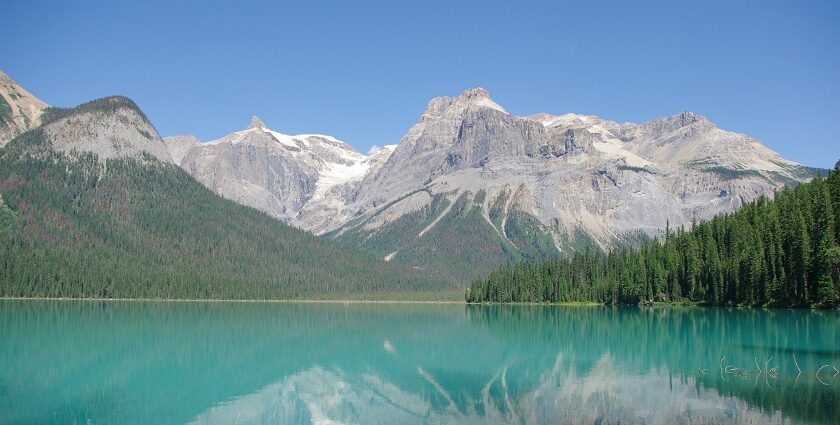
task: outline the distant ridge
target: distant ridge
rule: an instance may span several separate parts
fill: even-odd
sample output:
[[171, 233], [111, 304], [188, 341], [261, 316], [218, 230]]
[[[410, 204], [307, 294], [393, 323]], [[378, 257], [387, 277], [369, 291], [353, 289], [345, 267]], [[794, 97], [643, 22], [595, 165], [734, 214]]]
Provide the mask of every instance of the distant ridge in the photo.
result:
[[209, 142], [187, 135], [162, 139], [142, 111], [129, 99], [117, 96], [95, 100], [70, 110], [49, 107], [38, 111], [37, 136], [25, 138], [63, 154], [92, 153], [100, 163], [126, 159], [176, 164], [205, 187], [227, 199], [258, 210], [285, 223], [366, 252], [379, 259], [455, 285], [464, 285], [476, 276], [512, 262], [544, 260], [589, 249], [600, 250], [637, 245], [642, 241], [663, 235], [666, 224], [678, 229], [740, 208], [760, 196], [771, 197], [777, 189], [806, 182], [821, 171], [786, 160], [751, 137], [721, 129], [703, 115], [688, 111], [639, 124], [614, 122], [591, 115], [542, 113], [521, 117], [511, 115], [482, 88], [472, 88], [454, 97], [436, 97], [399, 142], [364, 154], [333, 136], [318, 134], [289, 135], [272, 129], [255, 115], [243, 129]]
[[[782, 186], [807, 181], [817, 170], [788, 161], [748, 136], [719, 129], [707, 118], [690, 110], [641, 124], [612, 122], [592, 115], [542, 113], [524, 117], [512, 116], [482, 88], [472, 88], [455, 97], [436, 97], [398, 144], [368, 158], [343, 142], [326, 143], [328, 137], [288, 136], [270, 129], [257, 119], [246, 129], [207, 143], [184, 137], [166, 139], [172, 156], [182, 156], [179, 165], [205, 185], [229, 199], [255, 207], [294, 226], [370, 250], [386, 260], [404, 263], [462, 284], [477, 275], [509, 262], [544, 259], [585, 249], [607, 249], [662, 235], [667, 223], [680, 227], [737, 209], [759, 196], [770, 196]], [[316, 150], [315, 146], [331, 146], [330, 150]]]
[[0, 297], [158, 298], [177, 299], [267, 299], [346, 298], [447, 289], [451, 286], [425, 277], [415, 271], [336, 244], [288, 226], [253, 209], [228, 201], [210, 192], [174, 164], [156, 131], [133, 101], [123, 97], [108, 97], [83, 104], [76, 108], [48, 110], [42, 126], [25, 132], [0, 150]]

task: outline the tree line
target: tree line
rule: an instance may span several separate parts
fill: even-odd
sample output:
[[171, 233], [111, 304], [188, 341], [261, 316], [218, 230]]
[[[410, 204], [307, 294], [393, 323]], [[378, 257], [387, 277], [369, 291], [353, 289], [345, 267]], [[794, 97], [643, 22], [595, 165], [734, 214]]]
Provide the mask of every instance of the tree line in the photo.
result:
[[720, 306], [838, 307], [840, 284], [840, 162], [828, 174], [792, 188], [786, 187], [776, 193], [773, 200], [761, 197], [734, 213], [722, 214], [706, 222], [694, 223], [690, 229], [665, 230], [665, 236], [643, 242], [639, 248], [624, 248], [605, 253], [589, 250], [554, 260], [506, 266], [472, 282], [466, 294], [466, 302], [524, 302], [535, 303], [594, 302], [614, 304], [632, 304], [658, 301], [695, 303]]
[[145, 160], [122, 159], [101, 161], [93, 154], [65, 154], [53, 151], [41, 128], [25, 133], [0, 150], [0, 292], [0, 296], [15, 297], [166, 298], [241, 299], [338, 298], [364, 293], [435, 291], [452, 288], [442, 281], [428, 278], [418, 271], [340, 246], [284, 224], [260, 212], [224, 199], [208, 190], [176, 166], [159, 162], [150, 157]]

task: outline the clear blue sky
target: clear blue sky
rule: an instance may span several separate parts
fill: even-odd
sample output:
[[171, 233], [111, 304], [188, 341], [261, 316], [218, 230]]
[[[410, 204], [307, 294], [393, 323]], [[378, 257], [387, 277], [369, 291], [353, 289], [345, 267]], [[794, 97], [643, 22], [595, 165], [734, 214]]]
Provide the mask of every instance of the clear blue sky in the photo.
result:
[[0, 67], [36, 96], [55, 106], [71, 106], [97, 97], [123, 93], [141, 106], [163, 135], [191, 133], [206, 141], [245, 127], [254, 113], [274, 129], [288, 133], [320, 132], [333, 135], [365, 151], [373, 144], [395, 143], [418, 118], [431, 97], [459, 94], [465, 88], [482, 86], [511, 113], [523, 115], [539, 112], [592, 114], [618, 121], [644, 121], [690, 109], [706, 116], [721, 127], [752, 135], [791, 160], [828, 168], [840, 157], [840, 1], [800, 1], [536, 2], [502, 1], [262, 2], [247, 4], [178, 1], [90, 2], [12, 0], [4, 3], [0, 39]]

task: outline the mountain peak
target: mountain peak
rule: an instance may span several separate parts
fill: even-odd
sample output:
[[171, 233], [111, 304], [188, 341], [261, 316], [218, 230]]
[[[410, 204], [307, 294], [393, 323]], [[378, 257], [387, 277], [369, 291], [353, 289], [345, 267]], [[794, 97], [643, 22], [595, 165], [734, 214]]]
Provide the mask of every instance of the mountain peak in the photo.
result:
[[699, 122], [708, 122], [707, 118], [690, 110], [686, 110], [670, 118], [673, 120], [678, 120], [682, 126], [687, 126]]
[[129, 98], [122, 96], [109, 96], [91, 101], [72, 108], [55, 108], [43, 122], [41, 126], [43, 136], [55, 151], [68, 152], [74, 151], [95, 153], [100, 161], [118, 158], [131, 158], [145, 160], [148, 155], [166, 163], [173, 163], [165, 144], [154, 127], [140, 108]]
[[250, 122], [248, 127], [245, 129], [263, 129], [267, 128], [267, 127], [261, 119], [255, 115], [253, 115]]
[[466, 89], [456, 100], [457, 102], [484, 107], [497, 110], [506, 113], [503, 107], [502, 107], [492, 100], [488, 91], [481, 87]]
[[686, 127], [699, 126], [705, 128], [713, 128], [714, 124], [709, 121], [706, 117], [689, 110], [686, 110], [677, 114], [649, 121], [641, 125], [643, 127], [659, 129], [663, 131], [675, 131]]
[[485, 89], [481, 87], [477, 87], [464, 90], [460, 96], [460, 98], [469, 99], [486, 98], [490, 98], [489, 92]]
[[48, 105], [22, 88], [2, 70], [0, 70], [0, 148], [18, 135], [27, 130], [39, 126], [42, 112]]
[[0, 70], [0, 82], [4, 84], [12, 84], [16, 85], [16, 84], [12, 78], [1, 69]]
[[456, 98], [447, 96], [431, 98], [425, 113], [421, 116], [420, 123], [428, 121], [431, 117], [446, 113], [452, 106], [458, 106], [457, 111], [462, 111], [467, 107], [483, 107], [493, 109], [504, 113], [508, 113], [503, 108], [491, 99], [488, 91], [480, 87], [477, 87], [465, 90]]

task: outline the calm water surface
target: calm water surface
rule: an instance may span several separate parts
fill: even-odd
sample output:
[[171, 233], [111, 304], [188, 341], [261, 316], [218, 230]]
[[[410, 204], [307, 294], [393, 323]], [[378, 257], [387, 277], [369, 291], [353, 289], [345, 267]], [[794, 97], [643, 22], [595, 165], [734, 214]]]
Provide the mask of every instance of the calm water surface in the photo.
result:
[[0, 301], [0, 424], [92, 424], [447, 423], [815, 423], [840, 424], [840, 367], [840, 313], [830, 312], [681, 308], [646, 309], [642, 308], [421, 305], [27, 301]]

